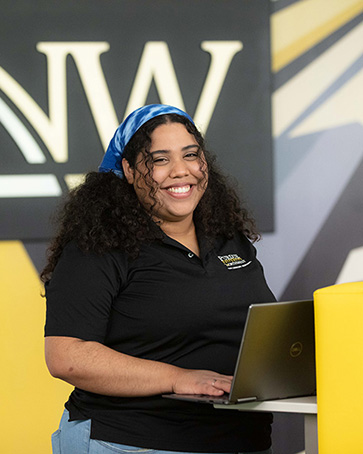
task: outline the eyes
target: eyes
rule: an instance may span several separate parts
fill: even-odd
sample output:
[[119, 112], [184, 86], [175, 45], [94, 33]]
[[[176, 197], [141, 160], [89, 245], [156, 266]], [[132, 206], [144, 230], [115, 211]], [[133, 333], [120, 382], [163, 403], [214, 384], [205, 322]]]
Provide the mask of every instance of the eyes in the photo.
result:
[[[171, 163], [172, 159], [167, 153], [163, 154], [156, 152], [152, 153], [151, 154], [150, 152], [153, 165], [161, 166], [162, 165], [167, 165], [170, 161]], [[197, 160], [200, 158], [200, 154], [199, 150], [197, 151], [190, 151], [183, 153], [183, 159], [188, 162]]]

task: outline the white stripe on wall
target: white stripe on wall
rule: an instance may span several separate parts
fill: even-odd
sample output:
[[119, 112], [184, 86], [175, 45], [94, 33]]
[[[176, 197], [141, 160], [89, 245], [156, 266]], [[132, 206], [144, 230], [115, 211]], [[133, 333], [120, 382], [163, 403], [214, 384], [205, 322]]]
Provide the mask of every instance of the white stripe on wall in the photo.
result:
[[32, 164], [39, 163], [46, 163], [46, 158], [39, 146], [30, 133], [20, 120], [1, 98], [0, 101], [0, 121], [17, 145], [28, 163]]
[[0, 198], [36, 197], [57, 197], [62, 194], [62, 190], [55, 175], [50, 174], [38, 175], [32, 174], [34, 175], [0, 175]]

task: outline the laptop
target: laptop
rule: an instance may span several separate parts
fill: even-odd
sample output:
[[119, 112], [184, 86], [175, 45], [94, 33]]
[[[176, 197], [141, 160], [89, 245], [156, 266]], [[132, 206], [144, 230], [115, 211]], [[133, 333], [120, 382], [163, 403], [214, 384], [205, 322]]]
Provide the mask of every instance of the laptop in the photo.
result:
[[203, 395], [167, 394], [162, 396], [166, 398], [216, 404], [232, 404], [256, 400], [260, 401], [310, 395], [315, 395], [316, 391], [315, 371], [314, 310], [312, 300], [296, 301], [253, 304], [249, 306], [247, 318], [236, 365], [230, 393], [219, 397]]

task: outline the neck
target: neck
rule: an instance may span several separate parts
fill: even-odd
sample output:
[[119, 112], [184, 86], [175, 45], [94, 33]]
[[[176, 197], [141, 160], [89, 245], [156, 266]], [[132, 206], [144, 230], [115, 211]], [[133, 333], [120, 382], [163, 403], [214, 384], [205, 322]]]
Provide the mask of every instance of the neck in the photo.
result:
[[192, 217], [176, 222], [170, 222], [164, 221], [159, 225], [165, 234], [182, 244], [193, 252], [197, 255], [199, 255], [199, 247], [196, 232], [195, 225]]
[[195, 232], [195, 227], [194, 222], [192, 217], [180, 221], [174, 222], [165, 221], [161, 221], [160, 226], [164, 233], [171, 237], [178, 236], [182, 236], [190, 234], [190, 232]]

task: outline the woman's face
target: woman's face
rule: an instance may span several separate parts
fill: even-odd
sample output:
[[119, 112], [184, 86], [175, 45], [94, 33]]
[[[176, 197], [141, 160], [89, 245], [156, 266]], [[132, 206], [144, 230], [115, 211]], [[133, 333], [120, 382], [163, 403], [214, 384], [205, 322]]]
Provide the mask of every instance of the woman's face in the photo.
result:
[[[206, 185], [206, 164], [199, 150], [199, 146], [193, 135], [189, 133], [184, 125], [179, 123], [169, 123], [158, 126], [152, 133], [151, 138], [150, 154], [152, 165], [151, 175], [154, 182], [156, 204], [153, 208], [153, 216], [158, 220], [170, 222], [178, 222], [192, 217], [194, 211], [205, 191]], [[155, 201], [150, 198], [150, 187], [146, 184], [145, 176], [148, 172], [141, 152], [133, 170], [124, 158], [123, 163], [124, 172], [128, 182], [133, 185], [136, 193], [143, 206], [147, 209], [154, 205]]]

